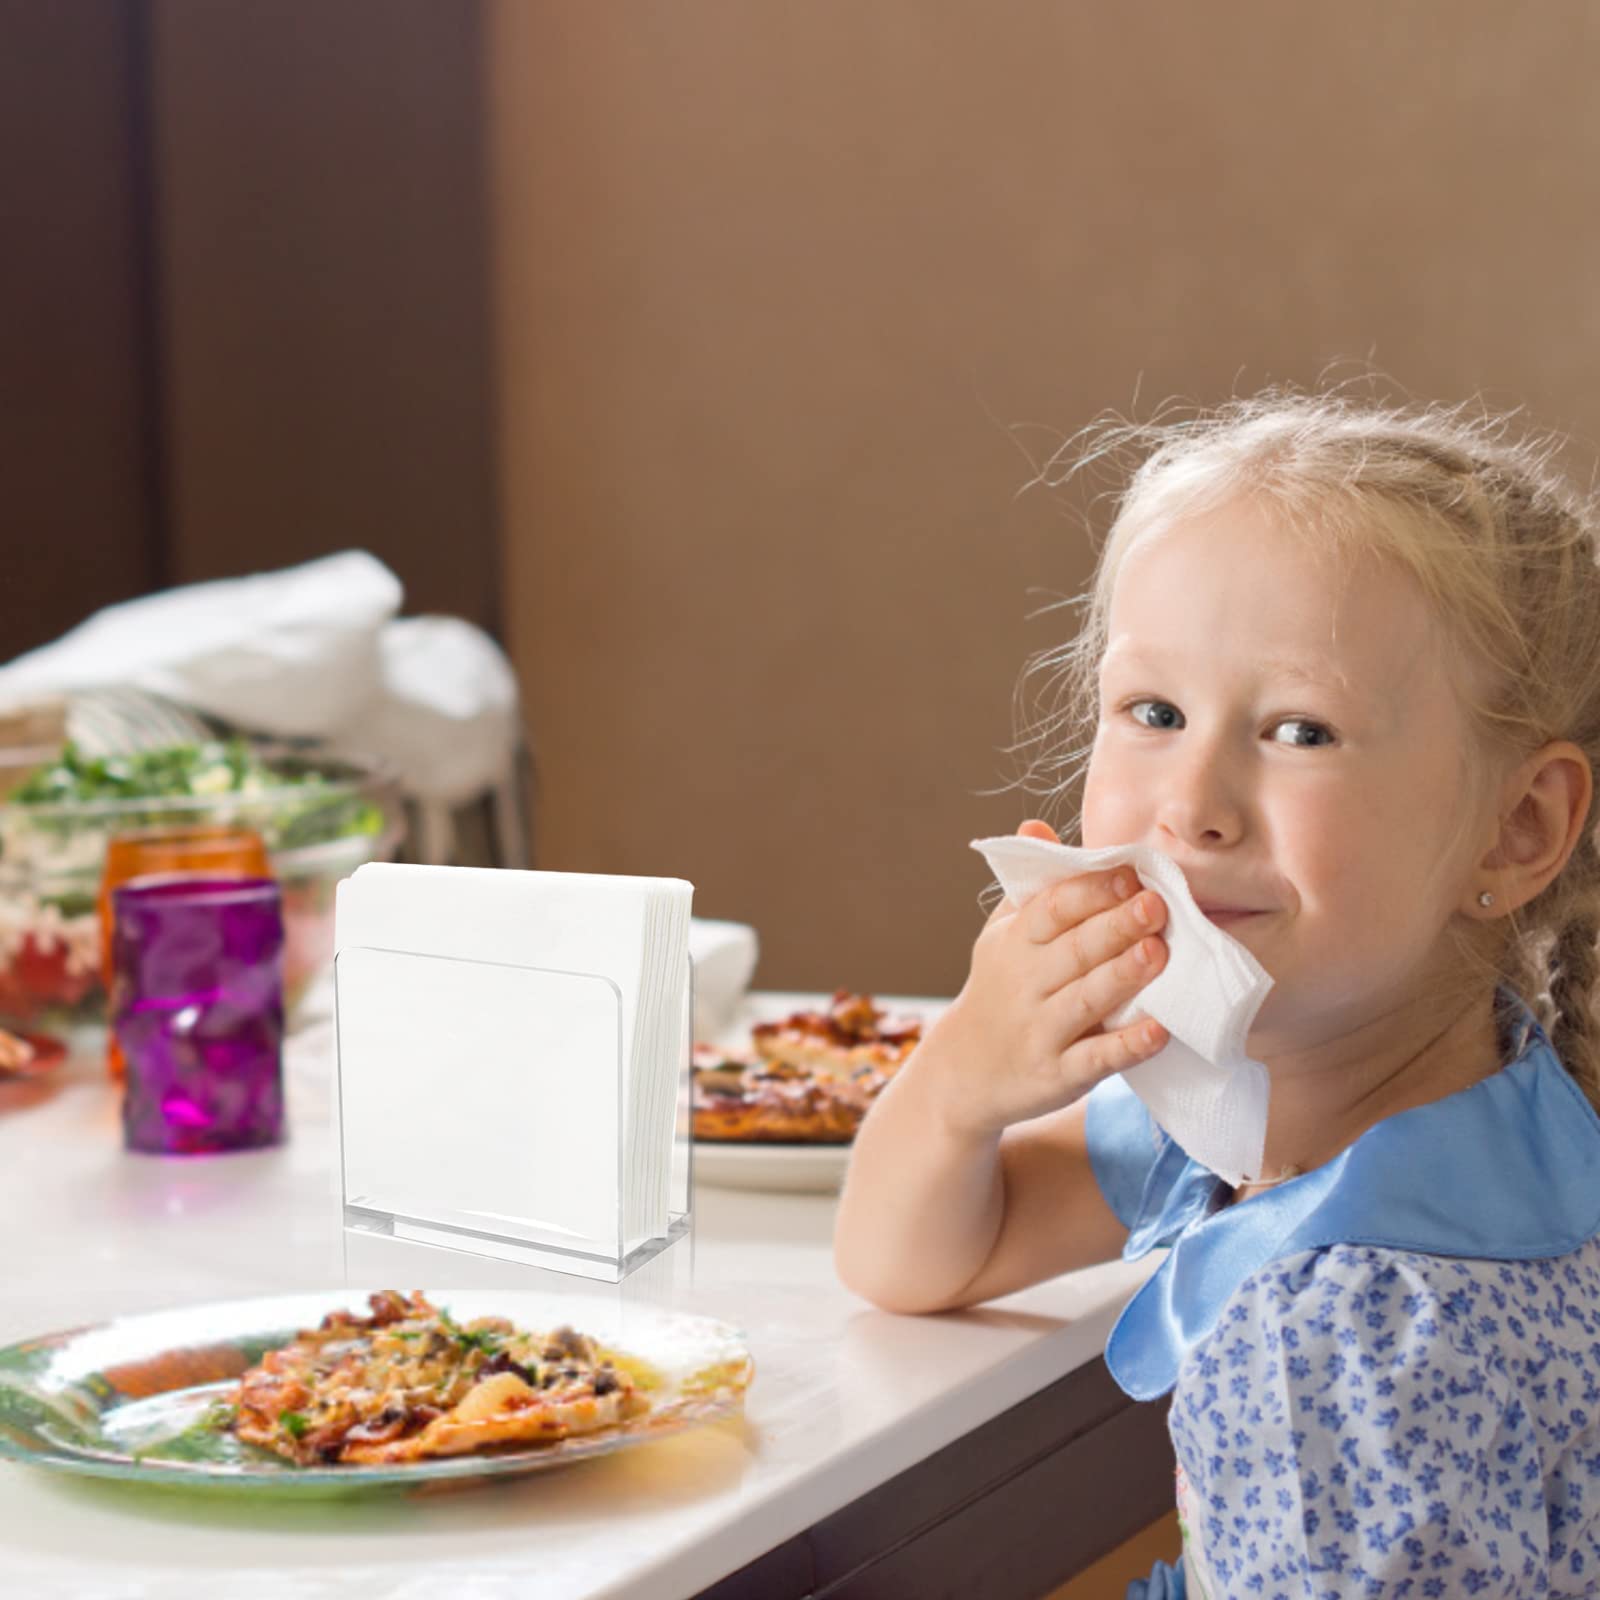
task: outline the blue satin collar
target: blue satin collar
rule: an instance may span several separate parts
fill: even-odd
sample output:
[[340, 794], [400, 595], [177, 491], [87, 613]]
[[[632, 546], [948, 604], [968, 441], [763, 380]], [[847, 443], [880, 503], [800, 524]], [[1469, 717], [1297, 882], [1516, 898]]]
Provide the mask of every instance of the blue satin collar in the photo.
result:
[[1516, 999], [1523, 1041], [1519, 1054], [1499, 1072], [1459, 1093], [1385, 1119], [1324, 1167], [1222, 1210], [1223, 1183], [1162, 1134], [1123, 1255], [1131, 1261], [1167, 1245], [1171, 1254], [1123, 1311], [1107, 1342], [1106, 1363], [1118, 1384], [1135, 1399], [1152, 1399], [1171, 1390], [1185, 1355], [1213, 1329], [1229, 1297], [1248, 1276], [1283, 1256], [1340, 1243], [1374, 1245], [1454, 1257], [1523, 1260], [1566, 1255], [1600, 1231], [1600, 1118], [1560, 1062], [1531, 1012]]

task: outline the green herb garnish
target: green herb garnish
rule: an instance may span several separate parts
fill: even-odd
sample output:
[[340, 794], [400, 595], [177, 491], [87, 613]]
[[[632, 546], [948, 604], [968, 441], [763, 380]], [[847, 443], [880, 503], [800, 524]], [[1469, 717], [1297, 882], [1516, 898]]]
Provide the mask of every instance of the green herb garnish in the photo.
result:
[[489, 1329], [470, 1330], [460, 1327], [447, 1311], [440, 1311], [440, 1320], [445, 1330], [461, 1344], [464, 1349], [476, 1349], [486, 1354], [496, 1354], [500, 1345], [500, 1335]]
[[279, 1424], [297, 1441], [304, 1436], [310, 1425], [309, 1419], [302, 1413], [294, 1410], [285, 1410], [279, 1413]]

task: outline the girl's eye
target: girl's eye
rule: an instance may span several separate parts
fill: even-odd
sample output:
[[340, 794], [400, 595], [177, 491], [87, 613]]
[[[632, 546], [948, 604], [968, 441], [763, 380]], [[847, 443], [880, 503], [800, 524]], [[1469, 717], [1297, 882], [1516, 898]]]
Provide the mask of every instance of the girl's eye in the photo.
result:
[[1333, 742], [1332, 732], [1322, 724], [1303, 718], [1287, 718], [1276, 725], [1276, 729], [1286, 728], [1303, 730], [1303, 736], [1277, 741], [1304, 748], [1321, 746]]
[[[1156, 728], [1163, 731], [1181, 727], [1184, 714], [1169, 701], [1154, 699], [1140, 699], [1128, 702], [1126, 709], [1136, 723], [1143, 728]], [[1314, 750], [1333, 742], [1333, 734], [1328, 727], [1307, 717], [1285, 717], [1281, 722], [1275, 723], [1274, 728], [1310, 728], [1313, 738], [1291, 739], [1278, 739], [1277, 744], [1288, 744], [1299, 750]], [[1157, 706], [1154, 717], [1147, 720], [1138, 713], [1141, 706]]]
[[[1137, 722], [1147, 727], [1168, 730], [1184, 726], [1181, 712], [1168, 702], [1152, 699], [1143, 699], [1131, 703], [1127, 709]], [[1154, 708], [1153, 715], [1148, 719], [1140, 713], [1143, 708]]]

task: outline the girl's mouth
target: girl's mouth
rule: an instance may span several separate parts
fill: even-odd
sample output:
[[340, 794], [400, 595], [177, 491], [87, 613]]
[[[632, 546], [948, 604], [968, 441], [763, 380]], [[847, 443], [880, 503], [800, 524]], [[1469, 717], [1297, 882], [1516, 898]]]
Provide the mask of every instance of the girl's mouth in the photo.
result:
[[1266, 914], [1263, 910], [1219, 909], [1205, 911], [1206, 918], [1215, 925], [1226, 928], [1231, 928]]

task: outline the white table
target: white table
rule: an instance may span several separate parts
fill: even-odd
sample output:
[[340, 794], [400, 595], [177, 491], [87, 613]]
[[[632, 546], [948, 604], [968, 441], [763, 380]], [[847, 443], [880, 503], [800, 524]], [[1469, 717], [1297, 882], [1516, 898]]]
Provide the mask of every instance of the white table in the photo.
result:
[[[1059, 1279], [976, 1311], [931, 1318], [899, 1318], [873, 1309], [837, 1284], [830, 1257], [834, 1197], [700, 1189], [696, 1198], [695, 1308], [743, 1327], [758, 1365], [743, 1417], [569, 1468], [442, 1494], [294, 1503], [192, 1496], [37, 1471], [0, 1460], [0, 1593], [35, 1600], [322, 1600], [498, 1600], [534, 1596], [669, 1600], [695, 1594], [820, 1525], [849, 1531], [838, 1515], [908, 1469], [1097, 1358], [1116, 1313], [1148, 1269], [1118, 1263]], [[294, 1038], [289, 1055], [291, 1142], [275, 1151], [183, 1161], [129, 1156], [120, 1149], [118, 1102], [98, 1060], [75, 1060], [48, 1082], [0, 1087], [0, 1343], [125, 1313], [186, 1303], [339, 1285], [337, 1216], [329, 1197], [329, 1029], [323, 1023]], [[724, 1593], [780, 1594], [780, 1560], [768, 1558], [769, 1578]], [[794, 1563], [823, 1561], [794, 1543]]]

